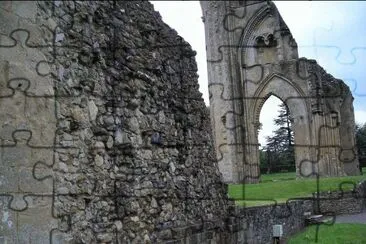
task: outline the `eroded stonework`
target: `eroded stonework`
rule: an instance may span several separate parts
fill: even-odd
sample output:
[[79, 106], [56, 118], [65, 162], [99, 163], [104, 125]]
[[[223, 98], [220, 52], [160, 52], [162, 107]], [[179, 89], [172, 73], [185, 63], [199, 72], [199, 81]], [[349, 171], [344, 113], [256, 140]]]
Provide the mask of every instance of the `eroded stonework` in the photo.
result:
[[[258, 241], [257, 233], [261, 231], [263, 212], [274, 219], [267, 221], [265, 240], [271, 241], [271, 223], [278, 223], [272, 208], [287, 214], [288, 206], [283, 204], [249, 212], [242, 208], [232, 206], [227, 197], [226, 185], [222, 183], [215, 157], [208, 112], [198, 88], [195, 53], [187, 43], [162, 21], [149, 2], [123, 1], [0, 1], [0, 8], [0, 206], [0, 243], [148, 243], [249, 243]], [[271, 21], [264, 31], [249, 35], [248, 43], [254, 43], [261, 54], [251, 53], [243, 73], [253, 82], [248, 82], [247, 98], [253, 98], [254, 94], [266, 97], [271, 91], [286, 99], [293, 110], [299, 110], [297, 128], [309, 128], [309, 111], [316, 113], [320, 122], [335, 123], [331, 111], [341, 111], [334, 117], [351, 124], [353, 119], [352, 98], [347, 87], [327, 74], [312, 61], [297, 60], [296, 52], [281, 39], [278, 33], [271, 32]], [[264, 99], [243, 100], [243, 91], [231, 86], [229, 68], [238, 68], [239, 61], [228, 67], [221, 64], [239, 53], [230, 53], [214, 39], [208, 39], [209, 54], [211, 73], [218, 83], [210, 87], [213, 98], [220, 96], [222, 101], [211, 99], [211, 110], [227, 114], [213, 113], [217, 152], [230, 164], [229, 177], [234, 171], [234, 157], [240, 155], [255, 158], [255, 148], [243, 143], [255, 139], [255, 130], [249, 130], [250, 134], [230, 133], [234, 129], [242, 130], [238, 125], [253, 126]], [[225, 2], [204, 2], [207, 6], [216, 7], [221, 11], [205, 11], [206, 20], [220, 30], [224, 22], [230, 33], [238, 35], [232, 15], [224, 17]], [[316, 93], [318, 85], [328, 94], [342, 92], [342, 106], [323, 100], [289, 99], [291, 95], [297, 98], [300, 90], [311, 86]], [[300, 227], [299, 216], [303, 216], [302, 203], [290, 203], [296, 213], [291, 213], [287, 227]], [[276, 46], [286, 48], [284, 62], [276, 62], [277, 50], [262, 48]], [[298, 142], [314, 140], [319, 133], [329, 133], [323, 130], [310, 133], [309, 137], [297, 137]], [[353, 160], [347, 169], [343, 160], [338, 171], [353, 172]], [[222, 148], [221, 138], [230, 143], [237, 139], [236, 153], [229, 144]], [[319, 79], [308, 79], [314, 83], [303, 82], [312, 71]], [[344, 137], [344, 145], [353, 144], [353, 137]], [[263, 89], [256, 93], [255, 85], [263, 81]], [[235, 110], [233, 106], [242, 106], [253, 111]], [[290, 35], [284, 32], [283, 40], [291, 40]], [[234, 6], [235, 11], [244, 11], [243, 6]], [[337, 89], [327, 85], [329, 80], [336, 84]], [[256, 173], [254, 165], [249, 172], [251, 177]], [[228, 133], [219, 122], [231, 128]], [[295, 87], [296, 78], [303, 83]], [[342, 130], [347, 131], [352, 127], [341, 126]], [[283, 84], [283, 92], [275, 83]], [[336, 143], [340, 134], [334, 133]], [[243, 159], [237, 163], [244, 168]], [[229, 175], [222, 169], [226, 180]], [[306, 146], [303, 153], [310, 153]], [[213, 13], [223, 14], [216, 18]], [[232, 95], [231, 90], [240, 93]]]
[[359, 175], [358, 161], [355, 147], [353, 99], [351, 92], [344, 82], [331, 76], [313, 60], [298, 57], [297, 44], [274, 4], [268, 1], [201, 1], [205, 27], [211, 114], [217, 159], [225, 182], [243, 182], [254, 183], [259, 181], [259, 162], [258, 137], [259, 115], [263, 104], [269, 96], [274, 95], [286, 103], [294, 120], [291, 127], [294, 132], [295, 152], [297, 175], [305, 177], [315, 174], [322, 176]]
[[195, 53], [188, 44], [175, 31], [165, 24], [150, 2], [120, 1], [46, 1], [4, 2], [0, 2], [1, 102], [0, 133], [1, 144], [0, 193], [1, 206], [0, 243], [162, 243], [185, 238], [190, 239], [192, 235], [199, 232], [206, 238], [205, 233], [223, 227], [227, 209], [226, 185], [221, 182], [220, 175], [215, 159], [208, 113], [198, 86]]

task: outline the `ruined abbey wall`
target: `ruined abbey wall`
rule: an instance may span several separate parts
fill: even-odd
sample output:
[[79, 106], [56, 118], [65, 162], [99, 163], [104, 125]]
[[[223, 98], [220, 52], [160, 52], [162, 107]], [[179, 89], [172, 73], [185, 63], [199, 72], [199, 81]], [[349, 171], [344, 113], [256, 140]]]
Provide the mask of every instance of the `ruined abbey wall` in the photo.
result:
[[[284, 224], [285, 234], [292, 233], [303, 227], [303, 212], [313, 210], [310, 201], [248, 209], [234, 206], [227, 198], [226, 186], [222, 181], [215, 153], [208, 112], [198, 88], [195, 52], [175, 31], [165, 24], [150, 2], [102, 1], [13, 1], [1, 1], [0, 7], [0, 243], [235, 243], [272, 242], [272, 224]], [[235, 111], [229, 106], [238, 106], [232, 96], [220, 104], [226, 108], [213, 116], [214, 136], [220, 168], [223, 161], [241, 154], [228, 154], [228, 148], [222, 148], [219, 139], [235, 138], [241, 133], [223, 133], [215, 127], [219, 119], [234, 131], [233, 116]], [[349, 126], [352, 122], [353, 111], [349, 109], [353, 100], [345, 90], [340, 117]], [[264, 67], [264, 74], [268, 75], [270, 68], [284, 72], [298, 67], [296, 61], [292, 65], [270, 64]], [[205, 10], [205, 20], [221, 28], [223, 15], [213, 20]], [[215, 69], [222, 72], [222, 81], [230, 80], [230, 72], [217, 65]], [[219, 63], [231, 55], [209, 56], [211, 63]], [[319, 67], [313, 61], [299, 60], [299, 67]], [[210, 38], [206, 45], [221, 49]], [[289, 47], [286, 58], [297, 56]], [[236, 10], [243, 11], [243, 1], [239, 1]], [[273, 40], [267, 35], [258, 41], [266, 42]], [[219, 104], [212, 100], [211, 106], [216, 112]], [[263, 52], [261, 58], [273, 58], [273, 49], [270, 56]], [[284, 82], [278, 74], [269, 78]], [[221, 95], [230, 95], [231, 89], [224, 89]], [[239, 168], [232, 164], [230, 171], [236, 173]], [[349, 157], [351, 172], [354, 168], [353, 158]], [[348, 206], [361, 206], [360, 202], [351, 202]], [[248, 71], [252, 78], [261, 73]], [[244, 147], [237, 147], [239, 153], [245, 154]], [[219, 10], [223, 5], [209, 2]], [[212, 96], [222, 91], [211, 89]], [[353, 143], [351, 136], [343, 143]], [[320, 77], [329, 77], [324, 71]], [[221, 55], [229, 53], [223, 48]], [[349, 132], [350, 126], [341, 129]], [[227, 171], [221, 169], [225, 177]]]
[[271, 95], [275, 95], [288, 106], [293, 121], [291, 126], [294, 133], [294, 144], [297, 173], [298, 177], [308, 177], [317, 174], [321, 176], [359, 175], [357, 152], [355, 145], [353, 99], [351, 92], [344, 82], [328, 74], [316, 61], [298, 57], [297, 44], [290, 31], [273, 2], [267, 1], [201, 1], [205, 27], [211, 118], [214, 134], [216, 157], [225, 182], [237, 183], [241, 182], [256, 183], [260, 180], [258, 143], [259, 117], [262, 106]]
[[183, 238], [189, 239], [199, 232], [205, 238], [205, 231], [223, 228], [227, 206], [226, 186], [221, 183], [219, 170], [215, 162], [211, 133], [209, 115], [198, 87], [195, 53], [188, 44], [175, 31], [163, 23], [160, 16], [149, 2], [97, 1], [83, 2], [42, 1], [38, 2], [0, 2], [1, 105], [1, 146], [0, 176], [1, 242], [16, 243], [84, 243], [160, 243]]

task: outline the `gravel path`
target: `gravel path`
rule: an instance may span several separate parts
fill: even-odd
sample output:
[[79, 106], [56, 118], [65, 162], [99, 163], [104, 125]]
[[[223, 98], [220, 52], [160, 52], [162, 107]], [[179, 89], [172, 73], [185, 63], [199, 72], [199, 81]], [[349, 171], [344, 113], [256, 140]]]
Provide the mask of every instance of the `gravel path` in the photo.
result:
[[366, 211], [363, 212], [358, 214], [348, 215], [342, 215], [336, 216], [336, 223], [355, 223], [366, 224]]

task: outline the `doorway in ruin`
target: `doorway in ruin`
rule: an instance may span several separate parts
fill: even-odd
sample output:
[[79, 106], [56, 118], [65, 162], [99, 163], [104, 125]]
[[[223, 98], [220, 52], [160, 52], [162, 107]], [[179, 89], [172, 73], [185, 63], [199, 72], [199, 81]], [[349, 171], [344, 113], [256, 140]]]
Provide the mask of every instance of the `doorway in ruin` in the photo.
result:
[[[248, 128], [246, 135], [246, 140], [250, 142], [247, 149], [246, 160], [248, 162], [252, 162], [252, 165], [257, 167], [257, 174], [260, 175], [260, 156], [258, 134], [260, 127], [260, 114], [264, 105], [269, 99], [274, 97], [281, 101], [280, 103], [284, 103], [286, 108], [291, 116], [291, 128], [293, 135], [293, 139], [291, 142], [293, 149], [293, 153], [295, 160], [295, 165], [296, 171], [299, 171], [302, 164], [310, 159], [309, 139], [311, 138], [311, 132], [309, 124], [309, 116], [308, 109], [305, 102], [304, 96], [299, 88], [290, 80], [279, 74], [273, 74], [268, 77], [261, 83], [253, 93], [253, 99], [247, 99], [244, 104], [248, 112], [249, 112], [244, 125]], [[276, 107], [272, 110], [277, 111]]]
[[201, 1], [205, 29], [211, 120], [217, 161], [224, 183], [259, 183], [259, 160], [258, 137], [259, 115], [264, 102], [273, 94], [286, 103], [293, 119], [292, 128], [294, 132], [294, 148], [296, 171], [297, 177], [310, 177], [316, 174], [326, 176], [359, 175], [358, 159], [355, 151], [353, 99], [351, 91], [342, 81], [331, 76], [314, 60], [299, 58], [296, 42], [273, 2], [267, 1], [253, 3], [238, 1]]
[[294, 173], [296, 170], [294, 148], [294, 134], [292, 128], [293, 119], [287, 106], [283, 101], [274, 95], [270, 95], [262, 106], [259, 119], [258, 137], [259, 147], [258, 146], [259, 154], [260, 181], [263, 182], [270, 180], [274, 174], [281, 174], [281, 177], [289, 178], [288, 177], [294, 178]]

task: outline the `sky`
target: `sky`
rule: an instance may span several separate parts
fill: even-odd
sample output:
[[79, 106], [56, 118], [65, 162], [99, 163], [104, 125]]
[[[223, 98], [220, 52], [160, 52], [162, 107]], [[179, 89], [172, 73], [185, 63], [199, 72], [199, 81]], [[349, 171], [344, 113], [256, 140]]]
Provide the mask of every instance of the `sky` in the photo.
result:
[[[275, 1], [276, 6], [289, 28], [298, 45], [299, 57], [314, 59], [329, 73], [335, 77], [343, 80], [350, 88], [354, 97], [354, 103], [355, 119], [357, 123], [366, 123], [366, 30], [365, 26], [366, 20], [366, 1]], [[197, 53], [196, 59], [198, 68], [200, 90], [207, 105], [209, 105], [204, 27], [201, 17], [202, 13], [199, 1], [152, 1], [155, 10], [159, 11], [164, 22], [174, 29], [188, 42]], [[265, 143], [265, 137], [271, 135], [274, 129], [273, 120], [278, 114], [278, 106], [282, 101], [272, 96], [267, 100], [262, 109], [259, 121], [264, 125], [259, 135], [259, 141], [263, 146]]]

